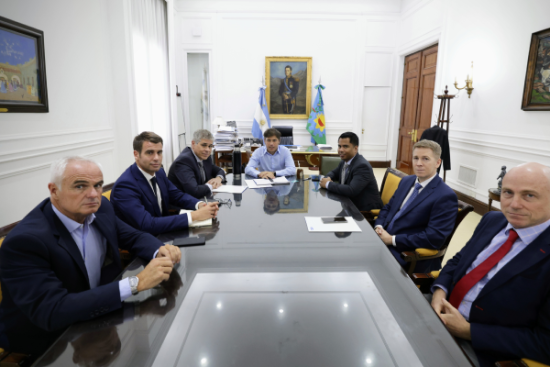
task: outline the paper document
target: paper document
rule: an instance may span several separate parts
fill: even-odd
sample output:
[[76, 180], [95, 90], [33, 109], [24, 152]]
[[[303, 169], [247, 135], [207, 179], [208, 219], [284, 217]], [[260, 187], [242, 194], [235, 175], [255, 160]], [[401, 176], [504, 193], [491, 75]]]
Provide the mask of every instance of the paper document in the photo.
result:
[[[195, 227], [199, 227], [212, 226], [212, 218], [207, 219], [202, 221], [194, 221], [188, 226], [191, 228]], [[193, 212], [193, 210], [189, 210], [181, 209], [180, 211], [180, 215]]]
[[266, 184], [258, 185], [253, 181], [255, 180], [245, 180], [246, 183], [249, 188], [254, 189], [259, 189], [263, 188], [272, 187], [271, 183]]
[[260, 186], [265, 187], [265, 185], [286, 185], [290, 184], [290, 183], [286, 177], [282, 176], [283, 177], [277, 177], [271, 180], [267, 179], [255, 179], [253, 180], [256, 185]]
[[246, 186], [225, 185], [224, 185], [220, 187], [212, 190], [212, 193], [225, 193], [240, 194], [245, 191], [248, 187]]
[[323, 223], [322, 218], [324, 217], [305, 217], [306, 224], [309, 232], [362, 232], [362, 231], [356, 222], [352, 217], [345, 217], [348, 223], [331, 223], [327, 224]]

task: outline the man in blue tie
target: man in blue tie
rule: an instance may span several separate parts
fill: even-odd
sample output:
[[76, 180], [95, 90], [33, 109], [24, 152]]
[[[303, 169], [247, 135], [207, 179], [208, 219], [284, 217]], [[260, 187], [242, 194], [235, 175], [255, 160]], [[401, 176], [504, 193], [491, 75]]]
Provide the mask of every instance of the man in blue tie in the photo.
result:
[[[501, 205], [502, 212], [495, 211], [489, 212], [482, 218], [471, 238], [461, 251], [448, 261], [432, 287], [433, 296], [431, 304], [451, 334], [455, 336], [473, 361], [477, 355], [480, 366], [494, 366], [496, 361], [526, 358], [550, 365], [550, 271], [550, 168], [541, 164], [532, 162], [515, 167], [506, 174], [502, 182]], [[471, 346], [475, 355], [468, 353]]]
[[[154, 235], [177, 230], [186, 229], [194, 221], [199, 221], [214, 218], [217, 214], [218, 208], [217, 203], [205, 203], [177, 189], [171, 181], [169, 181], [162, 166], [163, 142], [160, 136], [152, 132], [143, 132], [135, 137], [133, 144], [135, 163], [128, 168], [117, 180], [112, 190], [111, 201], [117, 216], [125, 222], [135, 228]], [[198, 209], [182, 215], [169, 215], [169, 205], [184, 209]]]
[[265, 145], [254, 151], [246, 168], [245, 173], [250, 176], [258, 178], [272, 178], [283, 176], [291, 176], [296, 174], [296, 168], [290, 151], [285, 146], [279, 146], [281, 138], [281, 134], [276, 128], [269, 128], [264, 133], [264, 141]]
[[[402, 179], [395, 193], [386, 206], [381, 210], [378, 218], [375, 223], [375, 230], [400, 264], [405, 267], [406, 263], [399, 254], [404, 251], [413, 251], [418, 248], [439, 249], [453, 230], [458, 212], [458, 199], [453, 190], [443, 182], [437, 174], [437, 169], [441, 163], [441, 147], [435, 142], [428, 140], [423, 140], [416, 143], [413, 147], [413, 168], [415, 175], [411, 175]], [[441, 258], [419, 261], [416, 265], [415, 272], [426, 272], [441, 269]]]

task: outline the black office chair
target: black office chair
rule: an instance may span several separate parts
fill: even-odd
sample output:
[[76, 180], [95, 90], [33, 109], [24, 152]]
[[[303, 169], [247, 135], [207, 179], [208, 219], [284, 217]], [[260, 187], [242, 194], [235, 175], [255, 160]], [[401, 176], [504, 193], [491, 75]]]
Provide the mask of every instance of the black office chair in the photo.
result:
[[274, 128], [277, 129], [281, 134], [281, 140], [280, 144], [283, 145], [294, 145], [293, 140], [293, 127], [291, 126], [278, 126]]

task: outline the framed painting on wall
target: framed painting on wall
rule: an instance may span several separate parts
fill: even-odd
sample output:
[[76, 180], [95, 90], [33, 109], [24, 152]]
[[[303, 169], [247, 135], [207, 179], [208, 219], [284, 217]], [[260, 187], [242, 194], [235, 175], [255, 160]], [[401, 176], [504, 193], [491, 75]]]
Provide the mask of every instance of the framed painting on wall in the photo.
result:
[[529, 111], [550, 111], [550, 28], [532, 34], [526, 74], [522, 104], [522, 110]]
[[38, 30], [0, 16], [0, 112], [49, 112], [46, 79], [44, 44], [44, 35], [42, 31]]
[[271, 120], [272, 119], [308, 119], [311, 105], [311, 69], [312, 57], [266, 57], [266, 78], [267, 82], [266, 95], [266, 99]]

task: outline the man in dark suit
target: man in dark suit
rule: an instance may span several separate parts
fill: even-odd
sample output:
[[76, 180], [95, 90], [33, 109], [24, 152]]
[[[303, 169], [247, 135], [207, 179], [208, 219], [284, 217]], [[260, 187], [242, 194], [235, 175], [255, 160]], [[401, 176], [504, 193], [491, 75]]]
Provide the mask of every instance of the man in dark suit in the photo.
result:
[[[186, 228], [194, 221], [200, 221], [215, 217], [218, 210], [217, 203], [210, 203], [200, 202], [195, 198], [177, 189], [171, 181], [169, 181], [161, 164], [163, 144], [162, 138], [153, 132], [143, 132], [135, 137], [133, 144], [135, 163], [128, 168], [116, 181], [111, 194], [111, 200], [117, 216], [128, 224], [135, 228], [154, 235]], [[185, 209], [198, 209], [182, 215], [169, 215], [169, 205]]]
[[[458, 199], [453, 190], [443, 182], [437, 174], [437, 169], [441, 163], [440, 155], [442, 150], [437, 143], [429, 140], [423, 140], [416, 143], [413, 147], [413, 168], [415, 175], [404, 177], [390, 201], [381, 211], [375, 223], [375, 230], [382, 240], [389, 248], [399, 263], [405, 268], [406, 264], [400, 255], [404, 251], [413, 251], [418, 248], [439, 249], [453, 230], [458, 212]], [[441, 258], [418, 261], [414, 272], [426, 272], [441, 269]]]
[[338, 152], [342, 160], [337, 168], [327, 174], [320, 182], [320, 186], [331, 192], [350, 198], [360, 211], [368, 211], [374, 209], [381, 209], [383, 205], [380, 195], [377, 182], [370, 164], [367, 160], [358, 153], [359, 140], [356, 134], [352, 132], [346, 132], [341, 135], [338, 140]]
[[550, 271], [550, 168], [537, 163], [527, 163], [510, 170], [503, 179], [501, 199], [501, 212], [489, 212], [482, 219], [470, 240], [460, 252], [447, 262], [433, 286], [432, 306], [452, 334], [461, 340], [471, 340], [471, 345], [479, 358], [480, 365], [494, 366], [496, 360], [528, 358], [550, 365]]
[[299, 78], [292, 76], [292, 68], [289, 64], [285, 68], [285, 78], [281, 79], [280, 87], [278, 92], [281, 97], [281, 101], [284, 114], [289, 114], [293, 113], [296, 106], [296, 97], [298, 93], [299, 89]]
[[[137, 231], [117, 218], [108, 200], [102, 197], [103, 176], [100, 167], [94, 162], [81, 157], [70, 157], [56, 161], [52, 166], [52, 178], [49, 184], [50, 198], [45, 200], [34, 209], [9, 233], [0, 249], [0, 278], [4, 298], [0, 304], [0, 346], [11, 350], [30, 353], [39, 353], [44, 346], [42, 342], [50, 333], [64, 328], [76, 322], [91, 319], [120, 308], [123, 301], [132, 295], [155, 286], [169, 277], [173, 264], [180, 261], [181, 253], [178, 247], [163, 244], [151, 235]], [[136, 276], [123, 279], [119, 282], [111, 282], [122, 270], [119, 254], [119, 248], [125, 249], [151, 262]]]
[[170, 167], [168, 177], [171, 182], [181, 191], [189, 194], [198, 199], [211, 195], [212, 189], [216, 189], [220, 187], [225, 179], [225, 172], [221, 168], [214, 165], [211, 156], [214, 138], [208, 130], [201, 129], [196, 131], [193, 135], [192, 146], [184, 149]]

